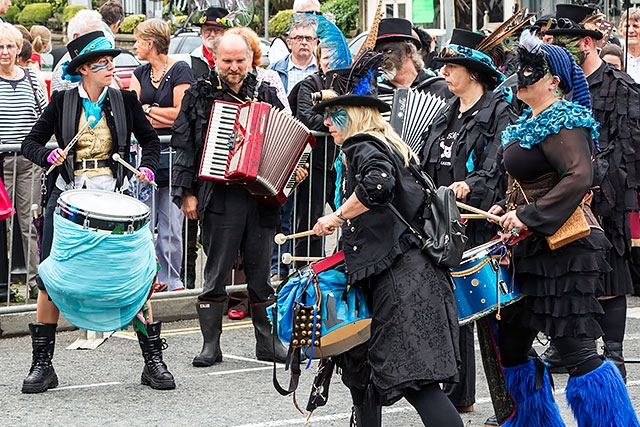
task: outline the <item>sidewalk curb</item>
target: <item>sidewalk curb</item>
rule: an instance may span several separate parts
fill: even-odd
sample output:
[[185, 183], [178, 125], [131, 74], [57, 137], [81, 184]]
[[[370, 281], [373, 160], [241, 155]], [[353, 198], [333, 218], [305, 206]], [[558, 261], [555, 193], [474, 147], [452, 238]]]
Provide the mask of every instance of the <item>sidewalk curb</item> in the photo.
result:
[[[164, 322], [192, 319], [197, 317], [195, 307], [197, 296], [201, 293], [201, 289], [191, 290], [179, 291], [179, 296], [174, 292], [167, 292], [153, 295], [152, 300], [152, 307], [154, 320], [160, 320]], [[2, 338], [29, 335], [29, 331], [28, 324], [36, 320], [35, 304], [32, 304], [24, 309], [27, 311], [0, 314], [0, 329], [3, 331]], [[62, 315], [59, 320], [57, 331], [78, 329], [69, 323]]]

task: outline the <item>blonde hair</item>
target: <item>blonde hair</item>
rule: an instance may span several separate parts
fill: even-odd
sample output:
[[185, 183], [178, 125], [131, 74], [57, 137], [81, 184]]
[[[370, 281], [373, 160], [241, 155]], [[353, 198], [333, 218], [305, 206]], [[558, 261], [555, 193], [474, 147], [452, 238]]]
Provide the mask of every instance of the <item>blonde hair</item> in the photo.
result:
[[51, 42], [51, 33], [49, 29], [41, 25], [33, 25], [30, 30], [30, 33], [33, 39], [32, 43], [33, 51], [37, 53], [42, 53], [47, 45]]
[[18, 52], [16, 54], [21, 50], [24, 39], [22, 34], [18, 28], [11, 24], [3, 22], [0, 22], [0, 38], [6, 38], [15, 43], [17, 47]]
[[153, 42], [158, 54], [167, 54], [169, 47], [171, 35], [171, 32], [167, 23], [159, 18], [153, 18], [144, 21], [138, 25], [134, 30], [134, 37]]
[[251, 49], [253, 53], [252, 64], [253, 69], [258, 68], [262, 63], [262, 51], [260, 47], [260, 40], [257, 34], [251, 29], [247, 27], [233, 27], [226, 31], [226, 33], [239, 35], [245, 37], [249, 43]]
[[405, 166], [408, 166], [411, 158], [418, 162], [418, 157], [385, 120], [380, 113], [375, 107], [363, 106], [341, 106], [347, 114], [348, 120], [346, 138], [362, 133], [366, 133], [375, 136], [389, 146], [393, 152], [393, 148], [397, 149], [402, 155]]

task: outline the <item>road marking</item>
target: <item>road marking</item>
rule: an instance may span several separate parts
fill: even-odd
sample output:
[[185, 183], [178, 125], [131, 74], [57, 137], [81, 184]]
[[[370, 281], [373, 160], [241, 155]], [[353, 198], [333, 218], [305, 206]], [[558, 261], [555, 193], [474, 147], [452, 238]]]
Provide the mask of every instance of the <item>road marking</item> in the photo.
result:
[[249, 372], [255, 371], [268, 370], [272, 368], [270, 366], [266, 366], [264, 367], [249, 368], [241, 369], [224, 371], [214, 372], [209, 373], [206, 375], [213, 376], [231, 374]]
[[[276, 427], [288, 425], [299, 425], [304, 422], [304, 417], [297, 417], [299, 418], [264, 422], [239, 425], [234, 427]], [[309, 424], [348, 419], [349, 419], [352, 413], [340, 413], [336, 414], [321, 416], [312, 416], [308, 422]], [[411, 411], [415, 411], [414, 407], [407, 405], [392, 407], [386, 407], [382, 409], [383, 414], [387, 414]], [[491, 404], [491, 398], [484, 398], [476, 400], [476, 404]], [[627, 388], [640, 385], [640, 380], [630, 381], [627, 384]], [[556, 388], [553, 395], [559, 396], [564, 394], [565, 388], [560, 389]]]
[[59, 391], [64, 390], [79, 389], [90, 388], [108, 386], [114, 385], [118, 385], [123, 384], [120, 382], [109, 382], [105, 383], [100, 383], [81, 385], [72, 386], [60, 387], [49, 389], [49, 391]]
[[[187, 328], [167, 329], [162, 331], [162, 336], [182, 335], [186, 335], [195, 333], [199, 333], [201, 331], [200, 327], [193, 327], [191, 328]], [[232, 323], [223, 324], [222, 329], [225, 330], [229, 330], [242, 329], [252, 327], [252, 321], [241, 321]], [[135, 331], [118, 331], [113, 334], [113, 336], [124, 338], [131, 338], [138, 340]]]

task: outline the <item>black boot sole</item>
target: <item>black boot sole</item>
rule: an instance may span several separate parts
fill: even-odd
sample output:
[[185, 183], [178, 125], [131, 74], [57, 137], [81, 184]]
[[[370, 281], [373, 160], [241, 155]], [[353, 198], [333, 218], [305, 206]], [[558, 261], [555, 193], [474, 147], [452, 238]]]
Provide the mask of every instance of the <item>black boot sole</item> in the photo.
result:
[[143, 373], [141, 377], [141, 385], [149, 386], [154, 389], [159, 390], [171, 390], [176, 388], [175, 381], [172, 380], [158, 381], [150, 377], [148, 377]]
[[221, 353], [217, 358], [213, 359], [204, 358], [199, 356], [197, 356], [193, 359], [192, 364], [195, 367], [209, 367], [214, 365], [214, 364], [222, 362], [223, 358]]
[[22, 389], [22, 393], [27, 394], [33, 394], [46, 392], [47, 390], [55, 388], [59, 385], [58, 380], [56, 373], [50, 381], [45, 381], [44, 383], [36, 384], [27, 384], [23, 383]]

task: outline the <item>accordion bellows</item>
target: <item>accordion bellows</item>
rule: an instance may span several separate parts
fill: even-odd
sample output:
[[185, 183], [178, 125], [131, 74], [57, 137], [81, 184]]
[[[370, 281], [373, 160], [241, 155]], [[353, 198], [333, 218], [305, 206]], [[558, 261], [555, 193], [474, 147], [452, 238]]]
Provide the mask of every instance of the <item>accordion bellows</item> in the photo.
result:
[[244, 104], [237, 104], [221, 101], [215, 101], [212, 110], [199, 173], [200, 178], [243, 184], [252, 195], [265, 203], [282, 204], [295, 188], [295, 170], [307, 162], [312, 149], [315, 145], [315, 139], [307, 127], [294, 117], [281, 111], [267, 103], [255, 102]]

